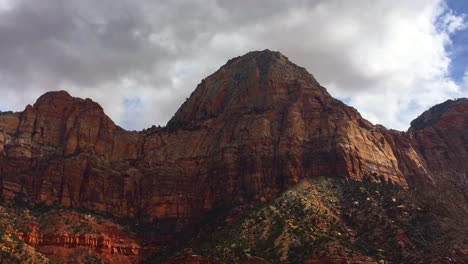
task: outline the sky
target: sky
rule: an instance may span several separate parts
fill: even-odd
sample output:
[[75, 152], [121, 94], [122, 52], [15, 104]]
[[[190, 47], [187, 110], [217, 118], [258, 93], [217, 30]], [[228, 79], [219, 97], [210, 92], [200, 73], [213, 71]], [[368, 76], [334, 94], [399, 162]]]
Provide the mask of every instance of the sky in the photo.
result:
[[43, 93], [53, 90], [66, 90], [74, 96], [92, 99], [102, 105], [108, 115], [119, 125], [130, 130], [138, 130], [155, 125], [165, 125], [201, 80], [215, 71], [233, 57], [242, 55], [250, 51], [267, 49], [279, 51], [295, 63], [306, 68], [333, 96], [358, 109], [366, 119], [393, 129], [406, 130], [412, 120], [432, 105], [451, 99], [468, 96], [468, 1], [462, 0], [308, 0], [233, 1], [229, 0], [100, 0], [0, 0], [0, 111], [22, 111], [27, 104], [32, 104]]

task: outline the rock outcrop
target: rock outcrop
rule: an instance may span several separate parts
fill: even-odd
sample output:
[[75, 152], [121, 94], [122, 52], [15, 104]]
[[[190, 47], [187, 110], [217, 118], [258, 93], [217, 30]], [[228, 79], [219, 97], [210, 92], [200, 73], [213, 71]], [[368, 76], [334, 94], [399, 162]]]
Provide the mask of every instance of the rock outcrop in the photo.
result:
[[263, 201], [270, 200], [305, 177], [328, 176], [361, 179], [367, 177], [404, 186], [423, 180], [433, 172], [461, 164], [467, 160], [468, 144], [468, 103], [466, 99], [446, 103], [416, 119], [408, 132], [390, 131], [367, 121], [354, 109], [333, 98], [306, 70], [292, 63], [282, 54], [266, 50], [247, 54], [231, 60], [216, 72], [202, 81], [165, 127], [138, 132], [128, 132], [117, 126], [106, 116], [102, 108], [92, 101], [75, 98], [64, 92], [50, 92], [39, 98], [37, 102], [20, 113], [0, 113], [0, 188], [2, 197], [21, 200], [35, 204], [56, 204], [66, 207], [83, 208], [152, 223], [159, 229], [152, 238], [167, 238], [202, 219], [204, 215], [218, 208], [227, 208], [253, 200]]
[[26, 243], [35, 247], [62, 247], [66, 248], [83, 247], [93, 249], [94, 251], [109, 255], [116, 254], [120, 254], [130, 256], [138, 256], [142, 255], [142, 247], [133, 241], [122, 239], [114, 239], [107, 236], [94, 234], [77, 234], [65, 232], [58, 234], [49, 234], [45, 235], [35, 230], [36, 231], [25, 233], [22, 232], [17, 234], [20, 239]]
[[443, 173], [448, 170], [466, 170], [468, 166], [468, 99], [464, 98], [463, 99], [449, 100], [433, 107], [424, 113], [412, 122], [409, 132], [413, 145], [418, 151], [428, 170], [433, 173], [438, 174]]

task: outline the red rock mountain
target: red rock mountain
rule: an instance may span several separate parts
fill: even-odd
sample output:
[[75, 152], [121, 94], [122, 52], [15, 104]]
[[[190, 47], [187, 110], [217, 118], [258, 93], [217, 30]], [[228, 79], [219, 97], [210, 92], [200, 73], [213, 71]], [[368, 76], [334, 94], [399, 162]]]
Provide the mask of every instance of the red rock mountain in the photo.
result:
[[366, 177], [406, 186], [416, 184], [435, 172], [455, 166], [465, 166], [468, 159], [468, 99], [448, 101], [429, 110], [414, 121], [408, 132], [397, 132], [368, 122], [354, 109], [333, 98], [305, 69], [295, 65], [280, 53], [266, 50], [234, 58], [200, 83], [196, 89], [165, 127], [130, 133], [115, 125], [98, 104], [88, 99], [75, 98], [63, 91], [46, 93], [20, 113], [0, 113], [0, 189], [2, 197], [21, 200], [36, 204], [57, 204], [65, 207], [82, 208], [108, 213], [117, 217], [137, 219], [164, 227], [165, 232], [177, 232], [201, 219], [208, 213], [219, 208], [227, 208], [255, 200], [261, 201], [270, 200], [305, 177], [328, 176], [360, 179]]

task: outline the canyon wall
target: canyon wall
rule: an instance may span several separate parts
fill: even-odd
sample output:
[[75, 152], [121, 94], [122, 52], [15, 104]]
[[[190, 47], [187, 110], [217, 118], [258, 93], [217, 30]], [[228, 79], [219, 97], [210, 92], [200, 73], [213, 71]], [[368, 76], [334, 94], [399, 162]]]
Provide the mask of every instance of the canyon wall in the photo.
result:
[[426, 112], [413, 122], [408, 132], [393, 131], [367, 121], [354, 109], [335, 99], [305, 69], [295, 65], [279, 52], [266, 51], [251, 53], [232, 59], [213, 74], [202, 81], [164, 128], [153, 128], [138, 132], [129, 132], [115, 125], [98, 104], [88, 99], [75, 98], [63, 91], [46, 93], [20, 113], [0, 113], [0, 190], [3, 197], [35, 204], [60, 205], [64, 207], [81, 208], [108, 213], [120, 218], [131, 218], [155, 224], [160, 229], [159, 236], [164, 236], [164, 232], [179, 232], [213, 210], [230, 207], [252, 201], [267, 201], [305, 177], [324, 176], [360, 179], [367, 177], [406, 186], [430, 179], [432, 174], [454, 167], [463, 167], [468, 159], [468, 99], [449, 101]]

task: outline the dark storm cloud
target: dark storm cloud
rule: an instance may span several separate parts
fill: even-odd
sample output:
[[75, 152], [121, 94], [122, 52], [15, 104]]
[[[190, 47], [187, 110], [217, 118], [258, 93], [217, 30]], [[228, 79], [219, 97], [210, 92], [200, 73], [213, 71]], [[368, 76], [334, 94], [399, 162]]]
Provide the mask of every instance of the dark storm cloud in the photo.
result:
[[120, 78], [126, 74], [137, 74], [143, 72], [158, 72], [156, 61], [168, 60], [171, 56], [171, 52], [157, 43], [149, 43], [147, 38], [153, 27], [144, 20], [145, 16], [140, 9], [127, 3], [116, 1], [103, 1], [107, 4], [94, 5], [86, 1], [73, 1], [47, 0], [45, 1], [20, 1], [10, 11], [0, 15], [0, 35], [2, 39], [0, 43], [0, 71], [13, 76], [25, 82], [32, 81], [39, 75], [53, 85], [65, 81], [92, 86], [106, 81]]
[[29, 81], [42, 81], [50, 85], [58, 85], [62, 80], [80, 85], [94, 86], [107, 81], [114, 81], [127, 75], [156, 82], [168, 81], [172, 77], [167, 75], [167, 65], [173, 63], [178, 58], [188, 57], [203, 46], [193, 46], [192, 41], [204, 35], [208, 38], [220, 31], [225, 32], [234, 31], [243, 26], [269, 19], [278, 15], [295, 6], [285, 1], [269, 1], [265, 3], [242, 5], [235, 1], [123, 1], [119, 0], [93, 1], [30, 0], [16, 2], [11, 10], [0, 15], [0, 34], [3, 38], [0, 42], [0, 70], [7, 75], [15, 76], [27, 86]]

